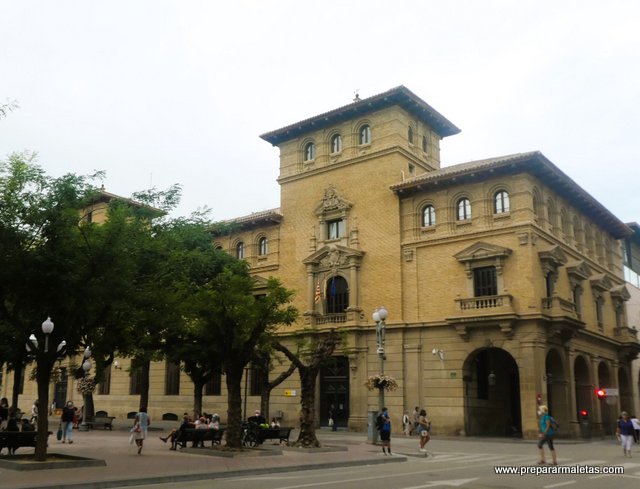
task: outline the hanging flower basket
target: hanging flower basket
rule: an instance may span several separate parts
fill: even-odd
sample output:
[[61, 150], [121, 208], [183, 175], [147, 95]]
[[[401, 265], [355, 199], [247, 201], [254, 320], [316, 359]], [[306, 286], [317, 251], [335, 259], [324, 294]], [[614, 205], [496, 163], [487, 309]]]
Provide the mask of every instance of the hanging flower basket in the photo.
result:
[[77, 385], [77, 390], [80, 394], [84, 395], [91, 394], [95, 390], [96, 384], [94, 379], [88, 378], [83, 378], [78, 380]]
[[378, 375], [369, 376], [365, 384], [368, 390], [381, 389], [388, 391], [393, 391], [398, 388], [398, 384], [395, 378], [389, 375], [377, 374]]

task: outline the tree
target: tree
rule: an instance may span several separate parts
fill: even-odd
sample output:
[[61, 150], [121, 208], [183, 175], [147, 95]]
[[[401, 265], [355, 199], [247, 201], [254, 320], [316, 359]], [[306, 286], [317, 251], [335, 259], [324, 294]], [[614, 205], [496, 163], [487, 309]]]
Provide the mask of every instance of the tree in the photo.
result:
[[255, 279], [250, 276], [246, 262], [234, 260], [225, 265], [223, 271], [201, 286], [194, 295], [193, 309], [194, 319], [202, 323], [202, 327], [210, 332], [210, 336], [218, 347], [218, 353], [226, 379], [228, 401], [226, 443], [229, 448], [241, 448], [242, 399], [241, 394], [241, 384], [244, 367], [251, 361], [256, 346], [266, 342], [279, 324], [290, 324], [297, 318], [297, 310], [289, 304], [293, 293], [283, 287], [277, 279], [271, 278], [267, 281], [266, 294], [254, 295]]
[[291, 363], [289, 367], [278, 375], [275, 379], [269, 381], [269, 373], [273, 367], [273, 353], [272, 349], [256, 350], [251, 364], [261, 373], [260, 378], [261, 383], [259, 387], [260, 395], [260, 408], [262, 413], [266, 416], [270, 411], [270, 395], [273, 389], [279, 385], [292, 375], [296, 368], [295, 364]]
[[306, 332], [306, 339], [302, 339], [303, 332], [299, 333], [298, 353], [296, 354], [280, 342], [275, 343], [274, 348], [282, 353], [298, 368], [301, 384], [301, 392], [300, 433], [295, 445], [306, 447], [320, 447], [315, 431], [315, 394], [317, 377], [321, 369], [331, 358], [335, 351], [343, 341], [341, 335], [332, 328], [327, 333], [311, 332]]
[[[59, 356], [57, 346], [64, 340], [67, 346], [66, 355], [75, 355], [91, 342], [99, 345], [104, 338], [126, 338], [130, 309], [128, 303], [136, 280], [139, 237], [149, 233], [147, 224], [128, 206], [114, 206], [109, 209], [109, 219], [103, 226], [81, 220], [80, 210], [91, 204], [98, 190], [92, 183], [102, 175], [81, 176], [70, 174], [55, 178], [48, 177], [37, 163], [35, 153], [11, 154], [7, 161], [0, 163], [0, 235], [0, 327], [3, 332], [12, 331], [12, 350], [22, 355], [22, 363], [36, 362], [35, 375], [38, 386], [38, 398], [41, 406], [48, 406], [49, 384], [53, 367]], [[39, 437], [36, 449], [36, 460], [46, 460], [46, 437]], [[55, 321], [55, 328], [47, 338], [39, 326], [48, 315]], [[25, 346], [31, 333], [36, 335], [38, 345], [28, 356]], [[48, 432], [48, 417], [39, 416], [38, 431]], [[17, 356], [13, 361], [15, 367], [21, 362]]]

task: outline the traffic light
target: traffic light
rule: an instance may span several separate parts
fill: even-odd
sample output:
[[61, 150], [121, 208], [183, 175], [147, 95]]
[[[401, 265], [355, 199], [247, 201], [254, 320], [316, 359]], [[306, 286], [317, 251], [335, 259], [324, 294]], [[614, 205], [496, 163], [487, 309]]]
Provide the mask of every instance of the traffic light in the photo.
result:
[[595, 392], [598, 398], [598, 399], [602, 400], [606, 398], [607, 396], [606, 390], [602, 388], [600, 388], [595, 390]]
[[588, 417], [588, 410], [586, 409], [581, 409], [580, 411], [580, 415], [581, 419], [587, 419]]

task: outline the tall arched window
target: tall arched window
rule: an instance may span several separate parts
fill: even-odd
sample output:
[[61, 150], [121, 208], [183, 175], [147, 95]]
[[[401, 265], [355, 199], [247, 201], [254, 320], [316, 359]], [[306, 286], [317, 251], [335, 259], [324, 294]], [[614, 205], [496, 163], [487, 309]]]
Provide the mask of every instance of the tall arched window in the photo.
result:
[[425, 153], [427, 150], [428, 144], [428, 140], [426, 135], [425, 134], [422, 138], [422, 148]]
[[464, 220], [471, 219], [471, 209], [470, 200], [466, 197], [458, 200], [456, 207], [457, 207], [457, 220], [460, 221]]
[[259, 239], [258, 244], [258, 254], [261, 256], [266, 256], [268, 253], [268, 242], [267, 238], [263, 236]]
[[325, 299], [326, 297], [326, 310], [328, 314], [337, 314], [344, 313], [349, 305], [348, 283], [342, 276], [336, 276], [327, 280]]
[[436, 217], [435, 208], [432, 204], [428, 204], [423, 208], [422, 217], [422, 227], [428, 227], [435, 226], [436, 222]]
[[497, 214], [510, 212], [510, 203], [509, 196], [508, 192], [502, 190], [495, 193], [494, 199], [494, 213]]
[[414, 140], [413, 128], [410, 126], [408, 128], [408, 135], [407, 133], [408, 140], [410, 144], [413, 144]]
[[371, 142], [371, 129], [369, 125], [364, 125], [360, 128], [359, 133], [359, 144], [362, 145], [370, 144]]
[[244, 244], [243, 242], [239, 242], [236, 246], [236, 258], [240, 259], [244, 259]]
[[340, 153], [342, 150], [342, 140], [340, 135], [338, 134], [337, 134], [331, 137], [331, 153], [333, 154]]
[[304, 161], [311, 161], [315, 159], [316, 151], [314, 142], [310, 142], [305, 145], [304, 154]]

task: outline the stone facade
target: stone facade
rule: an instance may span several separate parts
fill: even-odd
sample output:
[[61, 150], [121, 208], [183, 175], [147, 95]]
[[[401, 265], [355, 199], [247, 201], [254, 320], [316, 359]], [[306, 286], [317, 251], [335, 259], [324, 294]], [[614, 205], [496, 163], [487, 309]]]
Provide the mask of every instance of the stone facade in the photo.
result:
[[[318, 386], [318, 420], [324, 425], [329, 404], [337, 404], [341, 424], [353, 430], [366, 430], [368, 412], [378, 409], [378, 392], [365, 389], [366, 378], [383, 370], [397, 379], [400, 388], [384, 395], [396, 429], [400, 431], [402, 413], [410, 413], [415, 405], [427, 408], [437, 434], [537, 436], [537, 404], [546, 402], [568, 436], [584, 434], [587, 416], [591, 433], [610, 433], [620, 408], [632, 409], [634, 390], [631, 362], [640, 349], [635, 333], [629, 326], [624, 306], [630, 295], [625, 286], [619, 241], [631, 234], [629, 229], [538, 151], [443, 167], [440, 162], [440, 139], [460, 132], [452, 123], [404, 87], [399, 87], [261, 136], [280, 149], [281, 208], [237, 218], [235, 234], [214, 237], [214, 245], [246, 259], [257, 277], [277, 276], [296, 293], [295, 304], [301, 313], [298, 323], [282, 329], [282, 335], [296, 328], [341, 329], [347, 334], [347, 351], [323, 373]], [[163, 365], [152, 366], [151, 415], [189, 410], [192, 392], [186, 376], [181, 379], [180, 396], [163, 396]], [[135, 410], [135, 397], [129, 395], [125, 360], [121, 371], [112, 371], [110, 395], [96, 395], [96, 407], [118, 413]], [[272, 392], [272, 414], [282, 412], [285, 424], [296, 424], [299, 382], [296, 373]], [[389, 312], [383, 360], [378, 353], [372, 312], [383, 304]], [[207, 412], [225, 412], [224, 382], [221, 396], [204, 396]], [[598, 402], [593, 391], [600, 386], [617, 388], [620, 394]], [[258, 396], [249, 396], [249, 411], [258, 406]]]

